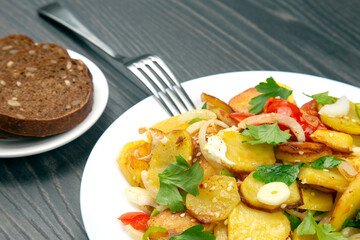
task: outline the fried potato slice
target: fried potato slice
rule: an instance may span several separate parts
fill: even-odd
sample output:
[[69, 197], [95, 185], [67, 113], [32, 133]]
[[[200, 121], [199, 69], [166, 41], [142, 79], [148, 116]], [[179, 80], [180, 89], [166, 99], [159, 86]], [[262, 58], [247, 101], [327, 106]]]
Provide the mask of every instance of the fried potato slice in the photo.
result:
[[[360, 135], [360, 120], [357, 115], [355, 110], [355, 106], [353, 102], [350, 102], [350, 109], [349, 113], [345, 116], [339, 117], [331, 117], [326, 115], [320, 114], [320, 118], [323, 123], [328, 126], [335, 130], [346, 133], [356, 135]], [[317, 109], [321, 109], [322, 105], [319, 104]]]
[[231, 98], [229, 102], [229, 106], [236, 112], [249, 113], [249, 108], [250, 106], [249, 101], [253, 98], [261, 94], [261, 93], [257, 91], [255, 87], [252, 87], [235, 96]]
[[271, 205], [265, 204], [261, 202], [257, 199], [257, 194], [261, 187], [265, 185], [265, 183], [257, 180], [253, 177], [253, 173], [249, 174], [241, 184], [240, 189], [241, 197], [243, 202], [249, 207], [269, 212], [281, 211], [285, 209], [290, 209], [295, 208], [303, 204], [302, 198], [298, 184], [295, 182], [289, 186], [290, 191], [290, 195], [289, 199], [282, 203], [278, 205]]
[[348, 186], [350, 184], [338, 170], [337, 168], [324, 169], [322, 170], [316, 169], [309, 167], [303, 167], [300, 171], [298, 178], [301, 180], [302, 184], [308, 184], [322, 187], [327, 189], [331, 189], [336, 191], [339, 192], [344, 192]]
[[313, 141], [326, 144], [329, 147], [337, 151], [348, 153], [351, 152], [353, 144], [353, 138], [348, 134], [332, 130], [318, 129], [310, 136]]
[[165, 232], [153, 231], [155, 232], [150, 233], [149, 238], [159, 240], [167, 240], [171, 237], [180, 234], [187, 229], [196, 225], [202, 224], [195, 218], [191, 216], [188, 212], [180, 213], [173, 213], [168, 209], [155, 216], [151, 218], [148, 222], [148, 228], [155, 227], [163, 227], [168, 230]]
[[211, 177], [206, 181], [203, 182], [199, 190], [199, 195], [195, 196], [188, 194], [186, 198], [186, 207], [191, 215], [195, 217], [204, 223], [209, 223], [218, 221], [226, 219], [230, 213], [236, 206], [240, 201], [240, 197], [237, 186], [235, 178], [227, 176], [222, 176], [216, 175]]
[[327, 192], [323, 192], [313, 188], [306, 184], [301, 184], [300, 187], [302, 195], [303, 203], [305, 203], [297, 208], [306, 210], [307, 209], [315, 211], [331, 211], [333, 208], [333, 197], [332, 193]]
[[330, 223], [334, 226], [337, 231], [341, 229], [343, 225], [345, 220], [348, 218], [354, 218], [357, 209], [360, 209], [360, 174], [358, 174], [354, 180], [349, 184], [345, 191], [337, 202], [331, 217]]
[[253, 140], [249, 137], [243, 136], [238, 132], [230, 131], [225, 131], [222, 137], [223, 137], [227, 147], [226, 157], [235, 164], [229, 167], [232, 172], [236, 173], [249, 172], [254, 171], [256, 167], [263, 165], [274, 164], [276, 160], [274, 154], [273, 147], [268, 144], [264, 144], [252, 145], [248, 143], [243, 143], [243, 141], [248, 140]]
[[275, 240], [285, 240], [289, 237], [291, 232], [290, 223], [288, 219], [282, 212], [278, 212], [270, 213], [254, 209], [247, 207], [244, 203], [240, 202], [239, 204], [231, 213], [228, 220], [228, 240], [245, 240], [250, 239]]
[[[252, 87], [231, 98], [229, 102], [229, 106], [236, 112], [247, 113], [249, 113], [249, 109], [250, 105], [249, 103], [252, 98], [256, 97], [261, 94], [261, 93], [257, 91], [255, 87]], [[295, 102], [293, 94], [292, 94], [286, 99], [292, 103], [296, 103]], [[292, 89], [290, 87], [285, 85], [286, 84], [276, 83], [280, 86], [290, 90]]]
[[172, 117], [159, 122], [153, 125], [151, 128], [157, 129], [167, 133], [174, 130], [185, 129], [189, 126], [189, 123], [187, 122], [180, 121], [179, 118], [180, 114], [176, 116]]
[[163, 172], [167, 168], [169, 164], [176, 161], [175, 156], [180, 155], [189, 162], [193, 152], [193, 146], [191, 137], [186, 130], [173, 130], [167, 134], [164, 138], [156, 144], [152, 152], [152, 156], [149, 165], [148, 174], [147, 178], [150, 185], [158, 189], [160, 185], [159, 180], [158, 174]]
[[148, 159], [145, 157], [150, 154], [151, 148], [151, 144], [145, 141], [141, 140], [140, 141], [130, 142], [125, 145], [122, 149], [117, 159], [117, 162], [122, 172], [129, 183], [133, 186], [140, 187], [144, 187], [141, 177], [141, 172], [148, 169], [149, 167]]
[[201, 96], [201, 100], [202, 102], [206, 102], [210, 109], [213, 108], [217, 108], [222, 110], [226, 112], [227, 113], [232, 113], [233, 111], [233, 109], [227, 104], [221, 100], [215, 97], [205, 93], [202, 93]]
[[322, 143], [308, 142], [285, 142], [287, 143], [282, 143], [276, 146], [275, 150], [275, 154], [276, 158], [285, 162], [292, 163], [299, 163], [303, 162], [306, 163], [310, 163], [315, 161], [321, 157], [331, 155], [332, 153], [331, 149]]
[[214, 229], [214, 235], [216, 236], [216, 240], [227, 240], [228, 238], [228, 234], [227, 225], [224, 224], [224, 221], [219, 221], [216, 225]]

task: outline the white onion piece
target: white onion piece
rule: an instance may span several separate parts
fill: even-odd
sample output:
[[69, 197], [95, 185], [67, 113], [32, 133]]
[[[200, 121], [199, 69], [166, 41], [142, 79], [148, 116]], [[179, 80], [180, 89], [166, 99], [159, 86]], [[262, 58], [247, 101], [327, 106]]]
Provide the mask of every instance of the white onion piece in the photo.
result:
[[145, 188], [151, 195], [155, 200], [158, 193], [159, 189], [154, 186], [148, 178], [148, 171], [143, 170], [141, 173], [141, 178]]
[[332, 117], [344, 116], [348, 114], [350, 109], [350, 101], [344, 96], [340, 97], [335, 103], [325, 105], [320, 109], [319, 114], [324, 115], [326, 115]]
[[153, 197], [152, 193], [151, 193], [147, 190], [143, 188], [137, 187], [130, 187], [125, 189], [125, 194], [129, 201], [139, 206], [150, 206], [155, 207], [158, 205]]
[[125, 225], [125, 229], [134, 240], [141, 240], [143, 239], [143, 235], [144, 233], [135, 229], [129, 224], [127, 225]]
[[343, 236], [348, 238], [354, 235], [360, 234], [360, 230], [356, 228], [352, 227], [345, 227], [345, 228], [341, 230], [341, 234], [345, 235]]
[[183, 123], [188, 122], [195, 118], [199, 118], [205, 120], [207, 120], [216, 119], [217, 117], [215, 113], [209, 110], [205, 109], [195, 109], [182, 114], [178, 116], [178, 121]]
[[340, 162], [342, 163], [337, 167], [340, 173], [346, 178], [351, 178], [356, 176], [358, 172], [355, 169], [351, 164], [345, 161], [342, 161], [344, 162]]
[[152, 128], [148, 128], [144, 127], [139, 129], [139, 133], [142, 134], [146, 133], [146, 136], [148, 140], [151, 144], [151, 150], [153, 150], [153, 149], [158, 142], [163, 139], [166, 134], [160, 130]]
[[205, 122], [206, 121], [200, 121], [195, 123], [194, 123], [189, 126], [186, 130], [190, 135], [191, 135], [198, 131]]
[[277, 121], [281, 124], [286, 126], [290, 128], [290, 130], [294, 133], [296, 137], [299, 142], [304, 142], [305, 140], [305, 135], [303, 130], [300, 124], [294, 119], [288, 116], [283, 114], [272, 113], [268, 113], [266, 114], [262, 114], [249, 117], [245, 119], [238, 124], [239, 129], [245, 129], [247, 124], [248, 125], [258, 125], [270, 123], [274, 123]]
[[[220, 164], [217, 160], [219, 159], [213, 159], [211, 155], [205, 150], [206, 140], [206, 131], [210, 124], [216, 124], [224, 128], [228, 128], [229, 126], [223, 122], [215, 119], [216, 120], [209, 120], [205, 122], [204, 123], [201, 127], [199, 131], [199, 144], [200, 150], [204, 157], [215, 167], [222, 168], [221, 161], [220, 159]], [[224, 165], [226, 165], [226, 162], [224, 162]]]

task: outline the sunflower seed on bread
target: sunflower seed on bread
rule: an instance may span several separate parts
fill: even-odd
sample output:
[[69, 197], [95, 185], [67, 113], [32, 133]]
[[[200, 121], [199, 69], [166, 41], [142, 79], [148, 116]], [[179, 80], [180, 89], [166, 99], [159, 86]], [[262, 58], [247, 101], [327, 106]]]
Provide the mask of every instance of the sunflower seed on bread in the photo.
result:
[[1, 38], [0, 39], [0, 65], [10, 57], [19, 51], [32, 47], [35, 45], [33, 40], [30, 38], [24, 35], [18, 34], [14, 34], [12, 35], [5, 36]]

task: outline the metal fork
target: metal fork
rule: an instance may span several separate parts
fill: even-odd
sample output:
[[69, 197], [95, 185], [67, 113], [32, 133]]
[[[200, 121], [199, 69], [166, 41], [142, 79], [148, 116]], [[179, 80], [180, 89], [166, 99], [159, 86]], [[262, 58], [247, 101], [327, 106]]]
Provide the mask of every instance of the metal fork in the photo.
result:
[[193, 102], [169, 68], [162, 59], [157, 56], [148, 54], [135, 57], [125, 57], [120, 55], [109, 46], [97, 37], [74, 16], [70, 11], [63, 7], [59, 3], [55, 2], [41, 7], [38, 10], [39, 15], [47, 19], [49, 19], [65, 27], [86, 40], [116, 60], [120, 62], [136, 76], [151, 92], [168, 113], [172, 116], [176, 115], [182, 112], [181, 109], [189, 110], [197, 108]]

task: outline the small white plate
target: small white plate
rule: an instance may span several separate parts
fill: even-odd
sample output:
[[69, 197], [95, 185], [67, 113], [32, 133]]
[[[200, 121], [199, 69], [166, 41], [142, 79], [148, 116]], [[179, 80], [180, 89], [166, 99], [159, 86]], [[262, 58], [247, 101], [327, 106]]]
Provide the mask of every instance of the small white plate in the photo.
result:
[[[149, 127], [159, 121], [169, 117], [156, 101], [154, 97], [148, 97], [128, 110], [122, 115], [106, 130], [92, 150], [84, 170], [81, 185], [80, 200], [82, 217], [89, 238], [93, 240], [112, 239], [131, 240], [122, 223], [116, 219], [122, 214], [131, 211], [140, 211], [137, 207], [129, 203], [124, 194], [124, 188], [130, 186], [122, 174], [116, 162], [117, 156], [125, 143], [143, 138], [138, 133], [139, 127]], [[210, 76], [186, 82], [182, 84], [197, 106], [201, 108], [200, 94], [204, 92], [217, 97], [226, 102], [233, 96], [264, 81], [271, 76], [280, 83], [284, 83], [293, 89], [295, 99], [299, 106], [311, 99], [302, 93], [313, 94], [329, 91], [332, 96], [340, 97], [345, 95], [354, 102], [360, 102], [360, 89], [350, 85], [319, 77], [295, 73], [260, 71], [253, 72], [235, 72]]]
[[91, 61], [82, 55], [73, 51], [68, 50], [69, 55], [73, 58], [82, 60], [87, 66], [92, 74], [94, 87], [94, 102], [91, 111], [84, 121], [74, 128], [66, 132], [52, 136], [41, 138], [15, 139], [0, 139], [0, 158], [10, 158], [28, 156], [45, 152], [59, 147], [75, 139], [87, 131], [92, 126], [93, 126], [102, 114], [106, 106], [108, 100], [109, 92], [108, 84], [104, 75], [100, 69]]

